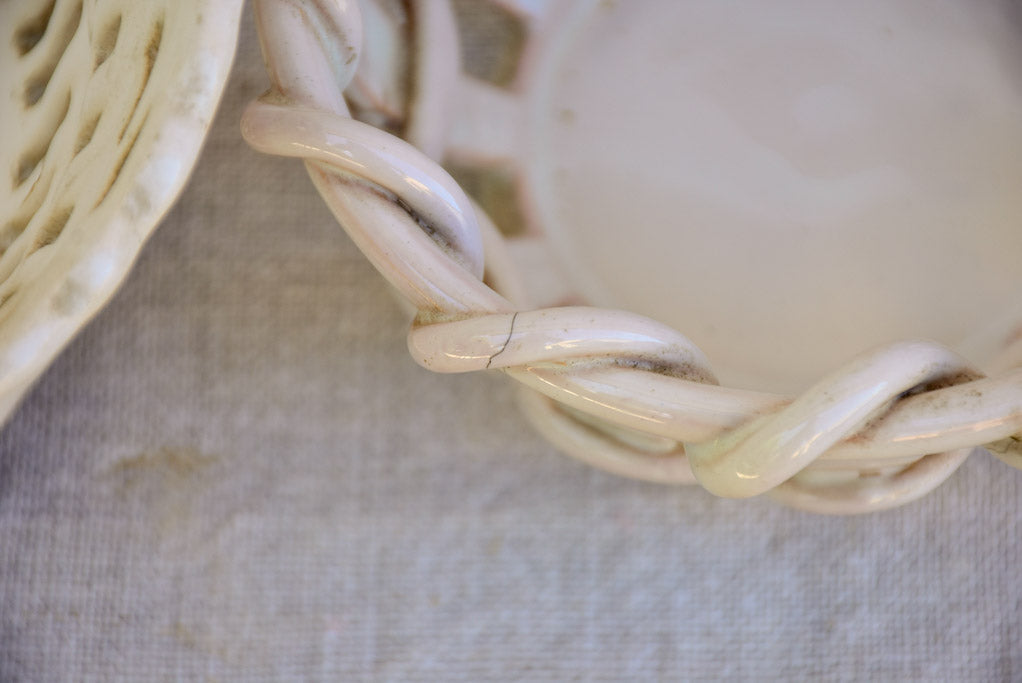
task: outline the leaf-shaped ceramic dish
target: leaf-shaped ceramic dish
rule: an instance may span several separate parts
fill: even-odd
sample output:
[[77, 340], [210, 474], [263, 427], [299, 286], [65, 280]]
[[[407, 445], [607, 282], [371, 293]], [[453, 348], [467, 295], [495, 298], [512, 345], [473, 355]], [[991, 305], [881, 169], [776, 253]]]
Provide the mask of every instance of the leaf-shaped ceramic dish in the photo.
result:
[[0, 4], [0, 87], [1, 157], [4, 173], [0, 182], [0, 421], [8, 416], [23, 394], [74, 334], [104, 305], [127, 274], [145, 240], [179, 194], [195, 162], [225, 84], [236, 46], [241, 0], [9, 0]]

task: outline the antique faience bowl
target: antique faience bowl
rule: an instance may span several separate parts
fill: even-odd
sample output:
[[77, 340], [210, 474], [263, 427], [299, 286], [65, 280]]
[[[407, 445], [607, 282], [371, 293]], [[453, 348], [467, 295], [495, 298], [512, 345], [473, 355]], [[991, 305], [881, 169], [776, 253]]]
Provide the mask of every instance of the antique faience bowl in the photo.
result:
[[1022, 311], [1019, 306], [1022, 204], [1013, 188], [1022, 171], [1022, 71], [1015, 8], [999, 2], [733, 3], [500, 0], [448, 3], [256, 1], [254, 5], [273, 87], [244, 116], [243, 133], [258, 151], [304, 159], [313, 181], [352, 239], [417, 312], [408, 345], [417, 362], [440, 373], [499, 369], [522, 384], [524, 411], [551, 440], [576, 457], [620, 474], [661, 482], [698, 483], [721, 496], [746, 497], [766, 493], [789, 505], [829, 513], [865, 512], [909, 502], [938, 486], [980, 445], [1018, 467], [1022, 423]]
[[195, 162], [225, 84], [236, 45], [242, 0], [11, 0], [1, 3], [0, 119], [3, 128], [0, 151], [5, 173], [0, 182], [0, 418], [7, 419], [23, 394], [79, 329], [104, 305], [127, 274], [143, 243], [179, 194]]

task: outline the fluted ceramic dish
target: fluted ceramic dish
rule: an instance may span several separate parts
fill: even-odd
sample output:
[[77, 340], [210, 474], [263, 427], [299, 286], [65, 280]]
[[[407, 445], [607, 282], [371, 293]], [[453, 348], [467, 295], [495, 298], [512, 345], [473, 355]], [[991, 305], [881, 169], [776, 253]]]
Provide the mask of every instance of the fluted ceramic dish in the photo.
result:
[[0, 93], [0, 158], [4, 165], [0, 191], [0, 421], [6, 419], [22, 395], [68, 341], [109, 298], [126, 275], [141, 246], [178, 194], [195, 162], [229, 72], [236, 42], [242, 0], [8, 0], [0, 3]]
[[[462, 24], [446, 2], [256, 0], [254, 4], [273, 88], [244, 115], [243, 134], [260, 151], [305, 159], [311, 177], [340, 222], [367, 256], [417, 311], [408, 345], [417, 362], [437, 372], [502, 371], [522, 384], [524, 410], [544, 434], [572, 455], [614, 472], [653, 481], [700, 484], [720, 496], [747, 497], [767, 493], [787, 504], [823, 513], [864, 512], [906, 503], [939, 486], [980, 445], [1018, 467], [1022, 426], [1022, 320], [1017, 301], [1022, 288], [1022, 201], [1014, 188], [1022, 174], [1022, 43], [1014, 4], [995, 2], [774, 2], [519, 0], [456, 3]], [[490, 208], [500, 232], [440, 163]], [[459, 37], [477, 61], [459, 65]]]

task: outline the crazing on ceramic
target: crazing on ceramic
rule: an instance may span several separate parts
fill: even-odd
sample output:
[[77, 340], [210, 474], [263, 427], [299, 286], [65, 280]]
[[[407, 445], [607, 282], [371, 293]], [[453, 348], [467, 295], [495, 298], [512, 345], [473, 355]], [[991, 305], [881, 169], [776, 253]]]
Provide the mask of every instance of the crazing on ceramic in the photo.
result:
[[225, 83], [235, 49], [242, 0], [14, 0], [0, 3], [0, 25], [4, 37], [0, 87], [6, 96], [0, 103], [4, 134], [0, 139], [0, 152], [7, 174], [0, 182], [0, 404], [0, 420], [6, 419], [24, 392], [86, 321], [106, 302], [127, 273], [143, 243], [180, 192], [197, 156]]
[[[420, 364], [439, 373], [499, 369], [522, 384], [525, 414], [556, 444], [584, 461], [619, 474], [658, 482], [699, 483], [719, 496], [746, 497], [766, 493], [788, 505], [819, 512], [850, 513], [888, 508], [920, 497], [944, 481], [981, 444], [1015, 467], [1022, 465], [1022, 333], [1011, 319], [986, 336], [999, 372], [989, 377], [944, 345], [923, 340], [888, 343], [845, 362], [796, 396], [720, 386], [704, 352], [676, 330], [638, 314], [584, 306], [533, 306], [527, 299], [538, 292], [517, 276], [513, 252], [487, 219], [437, 162], [442, 158], [493, 159], [530, 153], [527, 127], [550, 125], [516, 115], [515, 93], [498, 92], [459, 73], [455, 19], [445, 1], [417, 0], [407, 4], [411, 16], [395, 16], [395, 3], [317, 2], [257, 0], [254, 5], [272, 83], [272, 91], [248, 108], [241, 125], [248, 143], [262, 152], [304, 159], [311, 178], [343, 227], [376, 267], [418, 312], [408, 338], [409, 351]], [[535, 0], [500, 0], [497, 4], [547, 39], [524, 51], [534, 75], [559, 65], [575, 39], [559, 38], [548, 22], [628, 6], [633, 3], [546, 3]], [[532, 115], [561, 106], [551, 98], [549, 74], [519, 88]], [[352, 118], [345, 91], [354, 107], [378, 116], [374, 123], [400, 128], [408, 141]], [[414, 72], [407, 89], [393, 85], [406, 62]], [[586, 117], [586, 111], [561, 110], [561, 124]], [[829, 108], [830, 90], [805, 105]], [[556, 221], [549, 208], [538, 207], [533, 215]], [[533, 195], [547, 186], [531, 179]], [[653, 168], [654, 181], [671, 175]]]

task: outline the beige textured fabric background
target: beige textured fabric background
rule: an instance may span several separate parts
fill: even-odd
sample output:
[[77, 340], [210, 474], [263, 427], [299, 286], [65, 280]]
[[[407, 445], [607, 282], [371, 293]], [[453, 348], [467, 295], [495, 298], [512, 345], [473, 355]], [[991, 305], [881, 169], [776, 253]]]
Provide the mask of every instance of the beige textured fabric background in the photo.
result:
[[514, 409], [511, 388], [497, 376], [434, 376], [414, 365], [404, 349], [405, 320], [385, 286], [331, 219], [298, 164], [259, 156], [245, 148], [237, 130], [242, 105], [266, 86], [250, 20], [246, 19], [235, 73], [197, 171], [116, 299], [66, 350], [0, 435], [0, 681], [235, 680], [611, 681], [715, 678], [849, 680], [1022, 680], [1019, 516], [1022, 475], [985, 456], [974, 457], [937, 493], [904, 509], [856, 518], [813, 517], [765, 501], [725, 502], [695, 489], [673, 489], [610, 477], [560, 456], [533, 433]]

